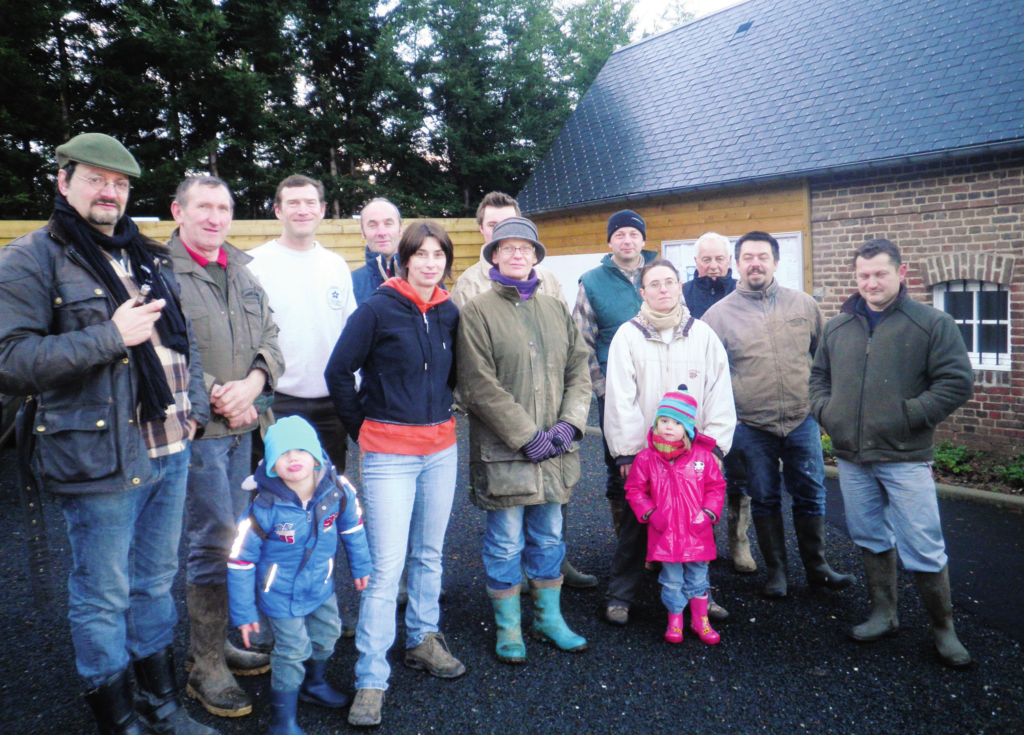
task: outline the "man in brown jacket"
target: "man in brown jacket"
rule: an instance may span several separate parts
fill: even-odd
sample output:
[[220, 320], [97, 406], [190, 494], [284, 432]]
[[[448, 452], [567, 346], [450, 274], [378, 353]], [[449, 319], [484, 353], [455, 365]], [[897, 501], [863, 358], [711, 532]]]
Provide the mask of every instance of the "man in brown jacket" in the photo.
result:
[[785, 597], [787, 593], [786, 552], [782, 511], [779, 463], [781, 458], [786, 489], [792, 497], [793, 518], [800, 551], [809, 584], [839, 591], [853, 584], [854, 576], [838, 574], [829, 567], [823, 555], [825, 495], [820, 429], [810, 414], [809, 385], [811, 362], [825, 324], [817, 303], [806, 293], [783, 287], [773, 278], [779, 262], [779, 244], [769, 233], [753, 231], [740, 238], [734, 248], [740, 282], [735, 291], [710, 308], [702, 319], [716, 331], [728, 354], [738, 421], [730, 457], [745, 468], [755, 528], [769, 578], [762, 591], [766, 597]]
[[180, 284], [182, 306], [192, 321], [210, 395], [211, 418], [202, 435], [194, 442], [187, 486], [185, 531], [189, 544], [186, 575], [191, 644], [186, 668], [191, 670], [186, 692], [214, 715], [232, 717], [250, 714], [253, 704], [231, 674], [252, 675], [270, 670], [267, 655], [238, 650], [226, 640], [228, 605], [226, 579], [227, 559], [235, 533], [235, 521], [250, 499], [240, 486], [251, 470], [251, 433], [257, 426], [256, 400], [272, 395], [277, 377], [283, 373], [284, 363], [277, 341], [278, 328], [272, 319], [267, 296], [246, 266], [251, 257], [225, 242], [233, 214], [233, 199], [226, 183], [215, 177], [193, 177], [180, 184], [171, 212], [179, 227], [169, 240], [174, 270]]

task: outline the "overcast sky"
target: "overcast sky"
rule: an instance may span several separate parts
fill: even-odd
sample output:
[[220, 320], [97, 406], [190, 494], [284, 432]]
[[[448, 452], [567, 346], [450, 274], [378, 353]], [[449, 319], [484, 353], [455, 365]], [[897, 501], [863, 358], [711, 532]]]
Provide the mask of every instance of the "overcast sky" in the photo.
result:
[[[698, 18], [739, 3], [744, 0], [685, 0], [685, 7]], [[670, 0], [638, 0], [633, 16], [642, 24], [644, 19], [654, 15], [660, 15], [668, 4]]]

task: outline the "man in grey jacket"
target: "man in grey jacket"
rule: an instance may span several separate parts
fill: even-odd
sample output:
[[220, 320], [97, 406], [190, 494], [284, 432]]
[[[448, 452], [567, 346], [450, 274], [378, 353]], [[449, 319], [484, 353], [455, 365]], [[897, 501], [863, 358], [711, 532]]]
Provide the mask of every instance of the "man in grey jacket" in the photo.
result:
[[257, 399], [267, 402], [284, 367], [267, 295], [246, 266], [252, 258], [225, 241], [233, 216], [233, 200], [227, 185], [216, 177], [193, 177], [180, 184], [171, 210], [178, 227], [169, 241], [175, 273], [181, 285], [183, 309], [192, 318], [210, 396], [211, 420], [193, 446], [186, 504], [186, 534], [189, 544], [186, 577], [191, 636], [187, 668], [191, 670], [186, 692], [215, 716], [235, 717], [251, 713], [251, 699], [237, 684], [232, 674], [249, 675], [269, 671], [268, 656], [234, 648], [225, 638], [228, 617], [227, 560], [236, 529], [235, 521], [250, 499], [241, 486], [251, 470], [252, 431], [257, 427]]
[[779, 261], [779, 243], [768, 233], [756, 231], [745, 234], [736, 242], [735, 253], [740, 282], [735, 291], [710, 308], [702, 319], [716, 331], [728, 354], [738, 421], [730, 455], [744, 466], [751, 503], [751, 512], [768, 576], [762, 593], [769, 598], [786, 597], [788, 585], [779, 464], [781, 458], [786, 489], [792, 497], [794, 526], [809, 585], [841, 591], [855, 582], [852, 576], [835, 573], [827, 563], [823, 555], [825, 498], [824, 471], [820, 429], [810, 414], [808, 387], [811, 361], [821, 335], [824, 320], [816, 301], [806, 293], [780, 286], [774, 277]]
[[126, 214], [132, 178], [142, 174], [136, 160], [122, 144], [107, 135], [85, 132], [57, 148], [57, 191], [53, 215], [44, 227], [14, 241], [0, 251], [0, 391], [36, 397], [19, 418], [19, 445], [34, 445], [33, 474], [42, 487], [56, 495], [65, 520], [73, 564], [68, 582], [70, 627], [77, 668], [100, 733], [139, 735], [149, 731], [181, 735], [213, 735], [214, 731], [191, 720], [181, 704], [172, 649], [177, 614], [170, 590], [178, 567], [178, 549], [192, 434], [207, 421], [209, 408], [194, 336], [181, 308], [168, 249], [144, 235]]
[[855, 640], [868, 643], [898, 631], [896, 553], [912, 572], [928, 613], [939, 657], [945, 665], [956, 668], [970, 664], [970, 656], [957, 637], [953, 625], [947, 562], [932, 470], [934, 427], [973, 395], [973, 372], [958, 328], [949, 315], [909, 298], [904, 283], [907, 269], [897, 248], [886, 239], [876, 239], [860, 246], [852, 257], [858, 290], [826, 326], [812, 369], [810, 391], [813, 412], [832, 438], [838, 462], [847, 522], [853, 540], [862, 549], [872, 610], [868, 620], [847, 633]]

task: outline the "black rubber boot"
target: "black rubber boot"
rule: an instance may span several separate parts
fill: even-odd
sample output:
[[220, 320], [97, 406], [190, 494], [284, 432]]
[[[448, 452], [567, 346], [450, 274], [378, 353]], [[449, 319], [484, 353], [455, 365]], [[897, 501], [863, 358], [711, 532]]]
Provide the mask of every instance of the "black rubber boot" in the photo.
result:
[[850, 638], [859, 642], [871, 642], [897, 633], [899, 628], [897, 609], [898, 602], [897, 581], [897, 556], [895, 548], [876, 555], [867, 549], [862, 549], [868, 591], [871, 604], [871, 613], [867, 621], [852, 628], [846, 633]]
[[137, 661], [133, 664], [139, 691], [138, 709], [142, 714], [152, 731], [161, 735], [218, 735], [216, 731], [192, 720], [183, 706], [180, 691], [176, 683], [174, 658], [170, 646], [146, 658]]
[[825, 529], [825, 521], [823, 515], [814, 517], [794, 517], [794, 528], [796, 533], [800, 555], [804, 565], [809, 586], [822, 587], [837, 591], [845, 589], [855, 583], [854, 575], [836, 573], [826, 562], [823, 552]]
[[110, 677], [96, 688], [86, 693], [86, 699], [93, 712], [100, 735], [144, 735], [146, 731], [134, 708], [134, 700], [129, 669], [126, 668]]
[[930, 573], [924, 572], [914, 572], [915, 580], [929, 617], [937, 652], [943, 665], [956, 669], [967, 667], [971, 662], [971, 658], [967, 650], [959, 641], [954, 629], [948, 571], [948, 565], [939, 572]]
[[266, 735], [308, 735], [297, 723], [297, 707], [299, 695], [298, 690], [282, 691], [271, 689], [270, 694], [271, 718], [270, 725]]
[[768, 577], [761, 594], [770, 598], [782, 598], [786, 596], [788, 590], [787, 571], [787, 553], [785, 545], [785, 534], [783, 520], [781, 513], [772, 515], [753, 518], [759, 547], [763, 556]]
[[337, 691], [327, 683], [324, 676], [327, 660], [316, 660], [311, 658], [304, 662], [306, 674], [299, 691], [299, 698], [304, 702], [315, 704], [327, 708], [342, 708], [348, 706], [351, 701], [351, 696], [345, 693]]

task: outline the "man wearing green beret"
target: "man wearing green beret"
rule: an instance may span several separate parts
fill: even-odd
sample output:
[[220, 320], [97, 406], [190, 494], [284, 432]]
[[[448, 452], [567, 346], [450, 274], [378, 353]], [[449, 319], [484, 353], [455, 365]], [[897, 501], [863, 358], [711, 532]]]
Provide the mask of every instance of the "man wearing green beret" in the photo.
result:
[[201, 364], [190, 324], [181, 307], [168, 248], [142, 234], [126, 213], [132, 179], [141, 172], [129, 150], [107, 135], [86, 132], [56, 149], [59, 169], [53, 215], [43, 228], [17, 239], [0, 251], [0, 392], [35, 396], [20, 419], [19, 439], [35, 445], [31, 473], [37, 482], [57, 496], [67, 527], [74, 565], [69, 580], [69, 615], [77, 667], [100, 732], [134, 735], [150, 731], [188, 735], [212, 735], [216, 732], [192, 720], [182, 706], [171, 648], [177, 616], [170, 590], [176, 571], [191, 438], [210, 413]]

